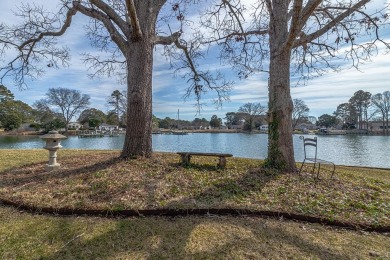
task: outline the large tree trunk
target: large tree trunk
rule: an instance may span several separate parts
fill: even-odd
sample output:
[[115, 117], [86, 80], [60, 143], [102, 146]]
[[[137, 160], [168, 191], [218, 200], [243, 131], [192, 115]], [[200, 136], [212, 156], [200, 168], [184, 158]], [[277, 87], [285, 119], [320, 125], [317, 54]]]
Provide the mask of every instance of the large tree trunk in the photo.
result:
[[271, 55], [270, 59], [269, 76], [269, 136], [268, 157], [266, 161], [266, 166], [279, 169], [286, 171], [295, 171], [295, 164], [293, 144], [292, 133], [292, 116], [293, 104], [290, 93], [290, 69], [291, 53], [290, 48], [285, 45], [288, 35], [287, 13], [288, 7], [288, 1], [274, 1], [273, 4], [274, 5], [273, 14], [270, 25], [270, 49]]
[[289, 72], [290, 66], [290, 52], [280, 54], [280, 55], [271, 61], [270, 68], [269, 91], [269, 108], [270, 112], [269, 121], [269, 139], [267, 165], [270, 167], [290, 171], [295, 170], [295, 164], [293, 144], [292, 133], [292, 120], [291, 118], [293, 106], [290, 91], [290, 76]]
[[155, 33], [155, 25], [158, 9], [138, 2], [136, 6], [142, 33], [142, 37], [129, 42], [128, 54], [126, 54], [127, 68], [127, 93], [128, 101], [126, 125], [126, 135], [121, 157], [126, 158], [132, 158], [140, 156], [147, 157], [151, 157], [152, 153], [152, 78], [153, 56], [153, 41]]
[[153, 53], [153, 45], [144, 40], [139, 42], [131, 43], [131, 51], [127, 58], [128, 70], [127, 81], [128, 91], [127, 89], [128, 101], [126, 127], [126, 135], [124, 145], [121, 156], [127, 158], [140, 156], [151, 157], [152, 151], [152, 75]]

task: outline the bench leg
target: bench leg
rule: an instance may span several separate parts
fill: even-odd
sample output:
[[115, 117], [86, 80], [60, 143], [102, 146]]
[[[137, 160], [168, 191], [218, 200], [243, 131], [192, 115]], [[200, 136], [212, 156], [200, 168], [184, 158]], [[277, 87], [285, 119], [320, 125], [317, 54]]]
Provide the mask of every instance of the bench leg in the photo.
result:
[[333, 170], [331, 175], [331, 179], [332, 179], [335, 172], [335, 167], [336, 167], [334, 163], [333, 166]]
[[188, 154], [181, 154], [181, 163], [184, 165], [189, 165], [190, 161], [190, 157], [192, 157]]
[[224, 157], [219, 157], [219, 161], [218, 166], [222, 168], [225, 168], [226, 164], [226, 158]]

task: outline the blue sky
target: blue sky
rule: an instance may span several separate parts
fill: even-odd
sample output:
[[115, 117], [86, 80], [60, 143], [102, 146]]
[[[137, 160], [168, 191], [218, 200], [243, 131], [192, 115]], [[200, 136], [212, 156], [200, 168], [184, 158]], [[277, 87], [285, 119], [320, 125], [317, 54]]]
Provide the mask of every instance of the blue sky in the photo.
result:
[[[267, 82], [268, 75], [264, 73], [255, 74], [244, 81], [234, 77], [235, 84], [230, 96], [231, 101], [223, 104], [222, 108], [217, 109], [213, 103], [210, 96], [206, 96], [202, 101], [205, 105], [199, 115], [194, 107], [195, 101], [192, 97], [185, 102], [182, 97], [185, 92], [187, 83], [184, 79], [174, 76], [164, 56], [160, 55], [161, 49], [157, 48], [154, 58], [153, 95], [153, 114], [161, 118], [167, 117], [176, 118], [178, 109], [180, 109], [180, 119], [192, 120], [196, 117], [203, 117], [209, 120], [214, 113], [224, 119], [226, 112], [235, 112], [242, 105], [248, 102], [259, 102], [263, 105], [267, 104], [268, 97]], [[77, 15], [73, 24], [61, 41], [71, 49], [72, 55], [71, 66], [67, 68], [48, 70], [46, 74], [37, 80], [28, 82], [28, 89], [21, 91], [9, 81], [3, 83], [14, 93], [16, 98], [31, 105], [37, 100], [43, 98], [49, 88], [61, 87], [80, 90], [84, 94], [91, 95], [91, 107], [107, 112], [108, 108], [106, 98], [116, 89], [125, 90], [126, 86], [118, 83], [116, 79], [110, 78], [103, 78], [92, 80], [87, 76], [87, 67], [81, 62], [79, 54], [87, 51], [96, 52], [90, 46], [84, 30], [78, 25], [86, 21], [81, 15]], [[344, 70], [338, 73], [331, 72], [320, 77], [308, 81], [306, 85], [296, 86], [292, 85], [291, 90], [292, 98], [302, 99], [310, 109], [310, 115], [317, 117], [325, 113], [331, 114], [339, 104], [347, 102], [354, 92], [361, 90], [368, 91], [374, 94], [390, 90], [390, 55], [385, 56], [381, 53], [371, 61], [360, 67], [360, 71], [353, 69]], [[22, 1], [8, 0], [0, 0], [0, 21], [10, 24], [16, 21], [11, 10]], [[220, 67], [225, 74], [230, 76], [233, 72], [229, 66], [221, 66], [220, 62], [216, 57], [219, 53], [209, 53], [209, 57], [202, 66], [213, 68]], [[27, 2], [43, 3], [49, 8], [55, 8], [59, 1], [50, 1], [36, 0]], [[390, 38], [390, 31], [385, 31], [388, 39]]]

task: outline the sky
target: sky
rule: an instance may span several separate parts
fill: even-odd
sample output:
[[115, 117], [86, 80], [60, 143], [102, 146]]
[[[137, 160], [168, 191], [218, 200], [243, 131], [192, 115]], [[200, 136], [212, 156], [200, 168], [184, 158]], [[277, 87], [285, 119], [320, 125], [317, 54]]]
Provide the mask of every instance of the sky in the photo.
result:
[[[209, 96], [202, 100], [203, 108], [200, 114], [196, 110], [194, 96], [184, 101], [183, 96], [186, 90], [187, 81], [179, 76], [175, 76], [162, 52], [160, 48], [156, 48], [154, 58], [153, 81], [153, 114], [160, 118], [177, 118], [177, 112], [180, 108], [180, 119], [192, 120], [196, 117], [210, 119], [213, 114], [223, 119], [227, 112], [235, 112], [244, 104], [249, 102], [262, 104], [266, 107], [268, 100], [267, 73], [257, 73], [244, 80], [231, 76], [235, 72], [227, 65], [222, 65], [216, 57], [218, 53], [208, 53], [208, 57], [201, 66], [212, 68], [220, 68], [223, 73], [235, 81], [233, 89], [230, 94], [230, 102], [225, 102], [222, 107], [216, 108]], [[90, 45], [83, 29], [80, 25], [86, 20], [80, 15], [76, 15], [74, 24], [78, 26], [72, 26], [60, 40], [70, 48], [72, 57], [71, 64], [68, 68], [54, 69], [49, 69], [44, 76], [34, 81], [27, 81], [28, 88], [20, 91], [10, 80], [2, 83], [15, 94], [15, 98], [31, 105], [37, 100], [44, 98], [48, 89], [60, 87], [79, 90], [81, 93], [91, 95], [91, 107], [99, 109], [106, 112], [110, 109], [107, 105], [107, 99], [114, 90], [125, 90], [127, 86], [119, 84], [115, 78], [103, 78], [91, 80], [88, 76], [87, 66], [82, 63], [80, 53], [89, 52], [96, 52]], [[379, 54], [371, 61], [361, 66], [359, 72], [355, 69], [346, 69], [339, 72], [330, 72], [322, 76], [309, 80], [305, 85], [296, 85], [292, 78], [291, 94], [293, 99], [302, 99], [310, 110], [310, 115], [317, 117], [323, 114], [332, 114], [339, 104], [347, 102], [354, 92], [361, 90], [368, 91], [374, 94], [390, 90], [390, 55]], [[18, 0], [0, 0], [0, 21], [11, 25], [17, 21], [12, 12], [20, 2], [27, 2]], [[45, 7], [55, 9], [59, 1], [35, 0], [30, 2], [34, 2], [39, 5], [45, 4]], [[385, 32], [390, 42], [390, 27]]]

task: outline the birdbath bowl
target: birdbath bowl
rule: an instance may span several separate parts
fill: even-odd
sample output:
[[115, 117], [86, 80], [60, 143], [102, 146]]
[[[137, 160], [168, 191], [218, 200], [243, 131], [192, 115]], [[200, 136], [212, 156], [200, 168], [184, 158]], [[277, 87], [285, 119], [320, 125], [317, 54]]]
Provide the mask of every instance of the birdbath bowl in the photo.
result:
[[51, 171], [60, 168], [60, 164], [58, 163], [57, 162], [57, 150], [61, 148], [62, 148], [61, 144], [61, 139], [63, 139], [67, 138], [67, 137], [58, 133], [58, 131], [50, 131], [49, 133], [42, 136], [40, 136], [40, 138], [46, 141], [46, 146], [42, 147], [45, 149], [49, 151], [49, 162], [46, 166], [46, 171]]

